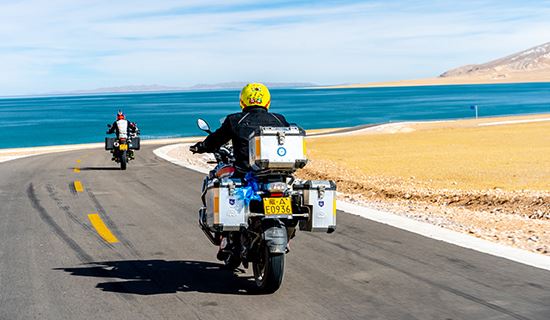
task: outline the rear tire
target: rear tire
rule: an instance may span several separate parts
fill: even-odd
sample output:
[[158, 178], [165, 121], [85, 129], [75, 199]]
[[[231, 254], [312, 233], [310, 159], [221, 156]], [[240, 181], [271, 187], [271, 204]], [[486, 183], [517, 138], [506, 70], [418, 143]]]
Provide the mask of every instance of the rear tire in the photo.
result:
[[123, 151], [121, 155], [120, 161], [121, 169], [122, 170], [126, 170], [127, 166], [127, 151]]
[[253, 268], [254, 276], [258, 289], [264, 293], [274, 293], [279, 289], [282, 283], [284, 275], [284, 267], [285, 255], [277, 253], [278, 254], [271, 253], [266, 245], [263, 245], [258, 262], [253, 263]]

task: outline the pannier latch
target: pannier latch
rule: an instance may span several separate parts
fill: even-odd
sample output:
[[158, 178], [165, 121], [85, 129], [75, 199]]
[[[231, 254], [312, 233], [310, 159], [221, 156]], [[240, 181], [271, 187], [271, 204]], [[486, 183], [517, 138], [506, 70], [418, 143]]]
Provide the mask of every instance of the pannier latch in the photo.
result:
[[230, 180], [228, 183], [228, 192], [229, 196], [233, 196], [235, 192], [235, 184], [234, 182]]
[[325, 188], [327, 188], [323, 185], [320, 185], [318, 188], [318, 197], [319, 199], [323, 199], [325, 194]]
[[278, 140], [278, 144], [280, 145], [284, 145], [285, 141], [285, 132], [279, 131], [277, 133]]

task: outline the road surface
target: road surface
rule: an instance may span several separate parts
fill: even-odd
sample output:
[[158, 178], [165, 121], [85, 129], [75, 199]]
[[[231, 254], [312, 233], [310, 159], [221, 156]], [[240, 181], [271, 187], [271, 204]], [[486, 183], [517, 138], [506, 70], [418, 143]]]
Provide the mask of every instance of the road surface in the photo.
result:
[[76, 151], [25, 158], [0, 164], [0, 319], [301, 319], [550, 319], [550, 272], [427, 238], [339, 211], [337, 232], [331, 235], [300, 232], [294, 240], [287, 261], [285, 278], [281, 289], [273, 295], [256, 295], [250, 271], [234, 273], [224, 269], [215, 258], [216, 250], [197, 227], [197, 212], [202, 175], [157, 158], [152, 152], [154, 147], [148, 146], [136, 154], [137, 158], [125, 172], [117, 170], [107, 153], [100, 149]]

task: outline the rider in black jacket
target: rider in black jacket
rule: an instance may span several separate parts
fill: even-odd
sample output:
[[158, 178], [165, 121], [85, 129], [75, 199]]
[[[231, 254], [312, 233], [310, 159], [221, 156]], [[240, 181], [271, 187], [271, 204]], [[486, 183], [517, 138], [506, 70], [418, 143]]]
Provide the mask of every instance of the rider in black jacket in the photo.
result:
[[220, 128], [208, 136], [205, 140], [190, 147], [190, 151], [197, 153], [212, 152], [216, 150], [224, 144], [231, 140], [233, 145], [236, 169], [242, 173], [249, 171], [250, 167], [248, 163], [248, 139], [251, 133], [261, 126], [273, 126], [278, 127], [290, 125], [283, 115], [268, 112], [271, 100], [269, 90], [265, 85], [258, 83], [252, 83], [247, 85], [242, 89], [240, 97], [240, 105], [243, 112], [228, 115]]
[[[126, 139], [130, 137], [136, 136], [140, 133], [136, 123], [128, 121], [123, 113], [119, 109], [116, 119], [110, 127], [110, 129], [105, 133], [110, 134], [116, 133], [117, 140], [118, 139], [122, 138]], [[134, 150], [128, 150], [128, 154], [131, 159], [135, 158]], [[115, 156], [113, 152], [113, 161]]]

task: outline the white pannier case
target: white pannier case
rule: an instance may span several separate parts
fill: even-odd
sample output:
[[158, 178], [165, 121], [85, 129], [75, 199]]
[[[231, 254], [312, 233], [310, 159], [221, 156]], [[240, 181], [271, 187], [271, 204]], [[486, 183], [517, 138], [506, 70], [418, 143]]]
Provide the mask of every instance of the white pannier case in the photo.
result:
[[207, 187], [205, 195], [206, 207], [206, 223], [212, 232], [231, 231], [238, 231], [242, 227], [248, 227], [247, 221], [249, 209], [245, 204], [243, 197], [239, 195], [238, 188], [242, 187], [241, 181], [227, 178], [222, 179], [213, 179]]
[[301, 190], [304, 200], [304, 205], [308, 206], [311, 210], [309, 219], [300, 223], [300, 230], [316, 232], [324, 232], [331, 233], [335, 231], [336, 227], [336, 185], [333, 181], [317, 180], [308, 180], [295, 183], [293, 187], [294, 190]]
[[307, 161], [305, 154], [305, 145], [304, 143], [305, 131], [297, 126], [291, 126], [287, 127], [260, 127], [251, 134], [249, 138], [249, 163], [253, 170], [257, 171], [270, 170], [279, 170], [292, 171], [302, 168], [306, 165]]

